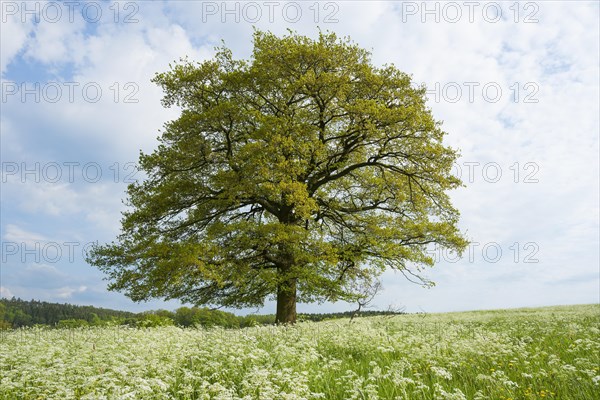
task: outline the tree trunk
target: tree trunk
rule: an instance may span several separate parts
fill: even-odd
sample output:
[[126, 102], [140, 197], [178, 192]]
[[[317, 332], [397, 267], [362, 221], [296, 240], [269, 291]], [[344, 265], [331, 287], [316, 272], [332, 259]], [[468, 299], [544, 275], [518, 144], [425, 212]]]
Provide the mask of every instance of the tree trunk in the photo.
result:
[[296, 322], [296, 278], [292, 278], [279, 285], [277, 293], [277, 303], [276, 322], [277, 324], [292, 323], [292, 324]]

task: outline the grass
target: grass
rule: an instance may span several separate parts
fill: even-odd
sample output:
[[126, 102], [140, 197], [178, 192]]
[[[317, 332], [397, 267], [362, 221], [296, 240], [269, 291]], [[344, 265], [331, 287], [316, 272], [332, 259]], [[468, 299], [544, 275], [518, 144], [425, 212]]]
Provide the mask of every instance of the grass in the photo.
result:
[[213, 329], [182, 329], [174, 327], [139, 329], [115, 327], [54, 330], [28, 329], [4, 332], [0, 337], [0, 399], [361, 399], [600, 399], [600, 305], [582, 305], [577, 306], [364, 318], [305, 323], [284, 327], [267, 326], [235, 330]]

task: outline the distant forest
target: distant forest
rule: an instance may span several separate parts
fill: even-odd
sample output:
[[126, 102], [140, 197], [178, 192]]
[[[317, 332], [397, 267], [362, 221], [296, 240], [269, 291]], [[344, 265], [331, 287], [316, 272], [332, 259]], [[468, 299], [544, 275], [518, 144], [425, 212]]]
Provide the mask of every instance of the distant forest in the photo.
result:
[[[228, 328], [240, 328], [258, 325], [274, 324], [275, 320], [275, 315], [254, 315], [238, 316], [233, 313], [205, 308], [193, 307], [181, 307], [174, 311], [164, 310], [159, 310], [135, 313], [88, 306], [54, 303], [32, 300], [28, 301], [13, 297], [12, 299], [0, 298], [0, 329], [6, 329], [35, 326], [68, 327], [117, 325], [127, 325], [137, 327], [147, 327], [173, 325], [184, 327], [199, 326], [218, 326]], [[358, 312], [350, 311], [339, 313], [309, 314], [298, 314], [298, 321], [318, 321], [329, 319], [349, 317], [358, 314], [358, 316], [391, 315], [403, 313], [395, 311], [379, 311], [367, 310]]]

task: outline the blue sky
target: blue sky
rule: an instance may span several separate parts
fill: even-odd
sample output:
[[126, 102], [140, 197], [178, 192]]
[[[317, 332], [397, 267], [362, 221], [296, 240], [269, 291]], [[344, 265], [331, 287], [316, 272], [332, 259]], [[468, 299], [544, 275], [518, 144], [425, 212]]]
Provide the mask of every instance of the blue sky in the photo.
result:
[[[148, 152], [155, 148], [162, 123], [177, 117], [178, 111], [160, 106], [161, 92], [149, 79], [183, 56], [202, 61], [211, 57], [222, 39], [239, 59], [250, 56], [253, 26], [278, 33], [291, 29], [314, 38], [320, 29], [348, 36], [372, 52], [374, 64], [392, 63], [429, 88], [429, 104], [436, 118], [444, 121], [448, 144], [462, 150], [455, 171], [467, 185], [451, 194], [462, 214], [461, 227], [473, 243], [460, 261], [433, 249], [440, 262], [425, 274], [438, 285], [428, 290], [407, 282], [402, 275], [387, 271], [382, 278], [384, 290], [373, 302], [378, 309], [404, 305], [408, 311], [429, 312], [598, 302], [600, 289], [599, 252], [599, 7], [597, 2], [420, 2], [191, 2], [26, 2], [3, 1], [1, 5], [1, 143], [2, 177], [0, 234], [2, 243], [0, 295], [135, 310], [179, 307], [177, 301], [134, 304], [121, 294], [108, 292], [101, 273], [85, 263], [81, 252], [89, 242], [107, 242], [117, 237], [127, 180], [144, 178], [133, 169], [140, 150]], [[299, 305], [299, 312], [351, 310], [352, 304]], [[262, 312], [274, 312], [273, 304], [268, 302]]]

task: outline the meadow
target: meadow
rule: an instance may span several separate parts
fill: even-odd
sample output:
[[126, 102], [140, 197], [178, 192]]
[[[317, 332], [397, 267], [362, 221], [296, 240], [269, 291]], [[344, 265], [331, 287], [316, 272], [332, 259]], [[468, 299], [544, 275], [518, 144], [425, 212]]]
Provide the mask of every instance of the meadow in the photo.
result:
[[367, 399], [600, 399], [600, 304], [541, 308], [437, 314], [400, 315], [391, 317], [371, 317], [300, 323], [293, 326], [263, 326], [240, 329], [159, 327], [152, 328], [96, 327], [72, 329], [27, 328], [0, 332], [0, 399]]

